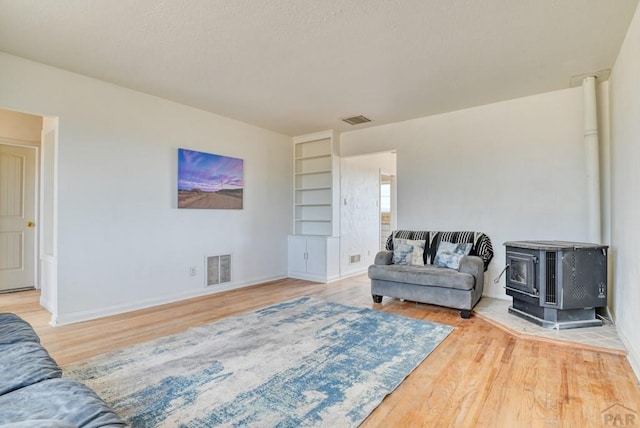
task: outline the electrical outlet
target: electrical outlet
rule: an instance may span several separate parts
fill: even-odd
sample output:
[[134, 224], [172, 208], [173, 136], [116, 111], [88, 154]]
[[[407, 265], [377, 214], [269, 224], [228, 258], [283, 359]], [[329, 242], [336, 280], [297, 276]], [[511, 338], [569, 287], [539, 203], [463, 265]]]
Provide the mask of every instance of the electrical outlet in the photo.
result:
[[196, 276], [197, 274], [197, 267], [195, 266], [191, 266], [189, 269], [189, 275], [192, 276]]

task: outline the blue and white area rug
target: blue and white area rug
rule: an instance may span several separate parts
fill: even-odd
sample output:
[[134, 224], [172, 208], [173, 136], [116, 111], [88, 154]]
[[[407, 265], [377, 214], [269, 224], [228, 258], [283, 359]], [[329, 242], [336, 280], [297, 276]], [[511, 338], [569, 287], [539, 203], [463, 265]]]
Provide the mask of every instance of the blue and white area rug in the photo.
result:
[[308, 426], [341, 427], [358, 426], [454, 328], [368, 309], [347, 306], [307, 297], [303, 297], [191, 329], [185, 332], [96, 357], [64, 368], [65, 376], [76, 378], [91, 387], [123, 418], [134, 427], [201, 427], [224, 426], [291, 427]]

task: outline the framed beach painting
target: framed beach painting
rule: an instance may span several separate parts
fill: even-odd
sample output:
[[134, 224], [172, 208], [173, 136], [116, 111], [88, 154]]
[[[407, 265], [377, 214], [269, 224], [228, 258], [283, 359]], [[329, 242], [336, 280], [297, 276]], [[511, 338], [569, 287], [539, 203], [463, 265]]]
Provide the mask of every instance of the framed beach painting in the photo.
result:
[[207, 209], [243, 209], [243, 160], [242, 159], [178, 148], [178, 208]]

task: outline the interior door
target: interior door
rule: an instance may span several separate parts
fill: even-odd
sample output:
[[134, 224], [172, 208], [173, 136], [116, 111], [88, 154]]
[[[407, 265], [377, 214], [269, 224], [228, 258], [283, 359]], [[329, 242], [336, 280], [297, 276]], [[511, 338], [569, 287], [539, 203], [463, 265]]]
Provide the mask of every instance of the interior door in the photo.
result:
[[35, 148], [0, 144], [0, 292], [35, 287], [35, 221], [36, 207], [35, 200], [36, 168], [36, 152]]

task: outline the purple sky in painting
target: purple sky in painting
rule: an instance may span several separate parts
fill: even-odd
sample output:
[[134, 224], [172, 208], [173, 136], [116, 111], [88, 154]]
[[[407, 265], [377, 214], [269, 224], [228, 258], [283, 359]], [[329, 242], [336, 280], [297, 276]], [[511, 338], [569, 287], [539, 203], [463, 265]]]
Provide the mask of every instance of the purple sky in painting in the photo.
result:
[[238, 189], [243, 188], [243, 160], [241, 159], [205, 153], [184, 149], [178, 149], [178, 190], [185, 190], [199, 189], [208, 192], [213, 192], [225, 189]]

